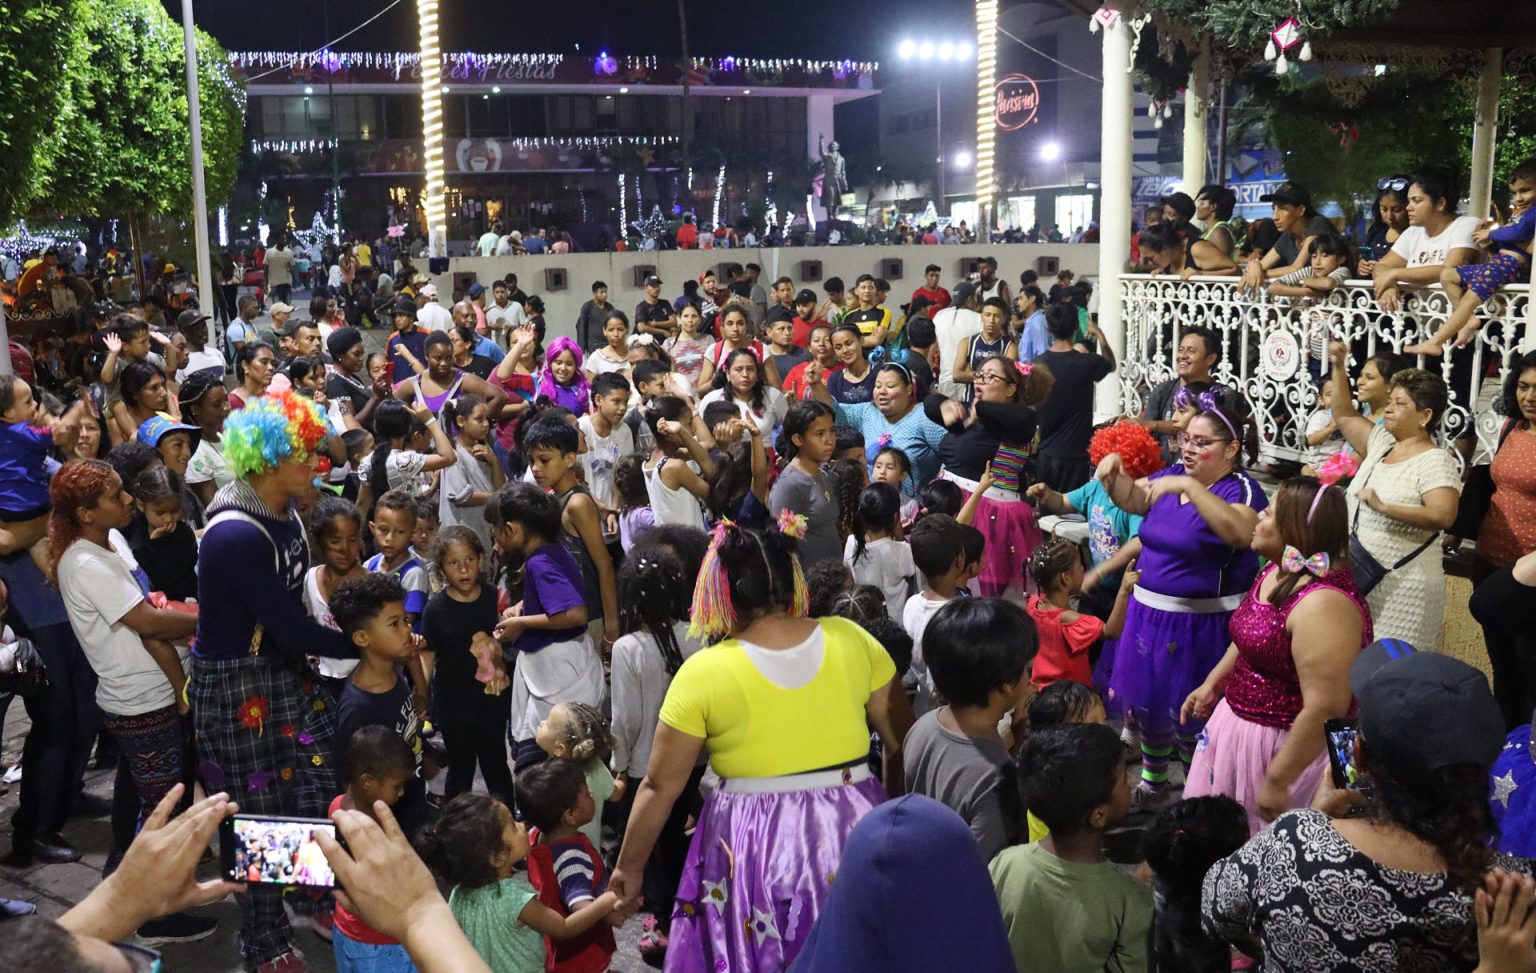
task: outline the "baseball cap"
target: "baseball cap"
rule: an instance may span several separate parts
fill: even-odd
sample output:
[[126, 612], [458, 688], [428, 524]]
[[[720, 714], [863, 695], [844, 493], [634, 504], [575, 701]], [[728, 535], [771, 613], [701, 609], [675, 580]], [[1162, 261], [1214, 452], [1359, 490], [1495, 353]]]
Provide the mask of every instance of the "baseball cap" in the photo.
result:
[[815, 304], [819, 300], [815, 292], [809, 289], [801, 289], [795, 294], [794, 301], [795, 304]]
[[199, 323], [210, 321], [209, 315], [201, 313], [194, 309], [189, 309], [180, 313], [175, 320], [175, 330], [183, 332]]
[[136, 436], [140, 443], [156, 448], [163, 437], [174, 432], [185, 432], [189, 434], [191, 449], [195, 451], [200, 441], [201, 431], [200, 427], [179, 422], [166, 413], [157, 413], [139, 425]]
[[163, 266], [163, 273], [176, 273], [180, 269], [174, 264], [168, 263]]
[[977, 289], [975, 285], [969, 282], [961, 282], [954, 287], [952, 294], [954, 306], [962, 305], [976, 293]]
[[1259, 196], [1260, 202], [1284, 202], [1303, 206], [1308, 211], [1312, 210], [1312, 198], [1310, 192], [1305, 188], [1293, 182], [1284, 182], [1278, 186], [1274, 192]]
[[477, 282], [470, 285], [467, 291], [468, 295], [471, 299], [481, 297], [485, 292], [485, 286]]
[[281, 313], [285, 313], [292, 314], [295, 309], [293, 306], [280, 301], [273, 303], [270, 307], [270, 312], [274, 315]]
[[1351, 666], [1349, 682], [1359, 707], [1359, 724], [1371, 761], [1380, 765], [1396, 779], [1418, 783], [1445, 766], [1468, 763], [1490, 768], [1502, 749], [1506, 734], [1503, 718], [1483, 673], [1463, 661], [1434, 652], [1419, 652], [1409, 643], [1396, 639], [1383, 639], [1369, 645]]
[[663, 282], [657, 275], [651, 275], [646, 278], [643, 285], [647, 287], [652, 286], [660, 286]]
[[422, 297], [430, 299], [436, 299], [438, 295], [438, 291], [434, 284], [426, 283], [419, 288], [418, 292]]

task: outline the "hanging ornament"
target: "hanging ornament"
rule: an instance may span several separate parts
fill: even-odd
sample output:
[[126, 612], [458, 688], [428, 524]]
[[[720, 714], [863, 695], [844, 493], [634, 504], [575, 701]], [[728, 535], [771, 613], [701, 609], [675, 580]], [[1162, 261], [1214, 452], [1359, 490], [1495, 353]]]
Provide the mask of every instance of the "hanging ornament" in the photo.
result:
[[1313, 57], [1311, 46], [1309, 41], [1303, 43], [1299, 58], [1301, 61], [1311, 61]]
[[1121, 13], [1112, 7], [1106, 5], [1100, 7], [1091, 18], [1089, 28], [1091, 33], [1095, 33], [1102, 28], [1106, 30], [1114, 28], [1121, 21]]
[[[1285, 75], [1288, 70], [1287, 52], [1303, 42], [1303, 31], [1301, 23], [1293, 14], [1280, 24], [1272, 31], [1265, 50], [1265, 58], [1275, 60], [1275, 71], [1277, 75]], [[1303, 60], [1310, 60], [1310, 46], [1301, 51]]]

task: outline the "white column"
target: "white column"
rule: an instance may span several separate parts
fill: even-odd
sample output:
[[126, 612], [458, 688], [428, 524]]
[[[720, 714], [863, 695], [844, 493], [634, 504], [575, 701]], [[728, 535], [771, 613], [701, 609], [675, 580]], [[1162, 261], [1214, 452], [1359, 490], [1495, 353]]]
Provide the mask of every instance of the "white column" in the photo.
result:
[[1475, 110], [1469, 196], [1470, 214], [1481, 220], [1489, 217], [1492, 197], [1492, 181], [1495, 152], [1498, 98], [1502, 77], [1503, 53], [1501, 48], [1490, 48], [1485, 51], [1485, 59], [1479, 78]]
[[1194, 62], [1185, 95], [1182, 172], [1185, 191], [1192, 196], [1204, 185], [1208, 154], [1208, 117], [1209, 53], [1203, 46]]
[[996, 120], [995, 111], [995, 97], [998, 0], [975, 0], [977, 40], [977, 110], [975, 160], [975, 192], [978, 211], [976, 231], [982, 245], [989, 244], [995, 219], [993, 209], [996, 192], [995, 169]]
[[[1113, 26], [1102, 30], [1102, 91], [1099, 274], [1099, 327], [1122, 362], [1129, 356], [1122, 310], [1121, 273], [1130, 251], [1133, 135], [1131, 32], [1123, 17]], [[1094, 409], [1097, 417], [1110, 417], [1123, 411], [1119, 381], [1107, 380], [1097, 384]], [[1123, 11], [1127, 4], [1117, 1], [1112, 5]]]
[[9, 346], [8, 328], [5, 322], [4, 303], [0, 300], [0, 350], [0, 372], [0, 376], [9, 376], [13, 375], [12, 361]]
[[190, 163], [195, 222], [195, 247], [196, 259], [195, 276], [198, 282], [200, 313], [212, 316], [214, 309], [214, 294], [209, 239], [209, 225], [203, 157], [203, 145], [192, 0], [182, 0], [182, 5], [190, 133]]

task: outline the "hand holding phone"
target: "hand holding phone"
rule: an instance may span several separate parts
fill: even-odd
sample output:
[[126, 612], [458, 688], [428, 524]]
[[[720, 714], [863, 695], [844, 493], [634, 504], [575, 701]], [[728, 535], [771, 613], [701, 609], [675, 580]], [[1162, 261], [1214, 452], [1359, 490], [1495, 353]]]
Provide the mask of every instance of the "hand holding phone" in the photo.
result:
[[1325, 720], [1325, 740], [1328, 751], [1333, 783], [1336, 788], [1350, 790], [1365, 794], [1369, 793], [1369, 785], [1363, 780], [1355, 759], [1355, 746], [1358, 735], [1358, 720], [1354, 718]]
[[327, 819], [318, 819], [237, 814], [222, 821], [220, 829], [221, 874], [230, 881], [286, 887], [294, 886], [332, 888], [337, 886], [335, 875], [317, 839], [320, 833], [335, 838], [335, 825]]

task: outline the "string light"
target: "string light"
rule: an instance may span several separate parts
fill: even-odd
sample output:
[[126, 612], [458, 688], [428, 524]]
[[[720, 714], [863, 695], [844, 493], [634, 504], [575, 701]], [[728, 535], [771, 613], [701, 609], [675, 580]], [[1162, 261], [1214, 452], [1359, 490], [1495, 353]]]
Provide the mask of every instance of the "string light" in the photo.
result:
[[220, 206], [217, 211], [218, 237], [219, 247], [227, 247], [229, 244], [228, 215], [228, 206]]
[[996, 40], [998, 5], [997, 0], [976, 0], [977, 58], [977, 83], [976, 156], [975, 163], [976, 195], [981, 211], [980, 229], [984, 234], [989, 223], [991, 204], [996, 190], [994, 177]]
[[768, 170], [766, 176], [766, 194], [768, 201], [768, 205], [765, 216], [765, 224], [768, 231], [774, 229], [778, 216], [777, 209], [773, 194], [773, 182], [774, 174], [772, 170]]
[[518, 150], [549, 148], [575, 148], [592, 149], [619, 146], [654, 146], [678, 144], [681, 139], [677, 136], [585, 136], [581, 137], [522, 137], [497, 141]]
[[726, 165], [722, 164], [719, 168], [713, 206], [711, 223], [715, 226], [720, 225], [720, 211], [725, 183]]
[[620, 205], [620, 226], [626, 228], [629, 226], [627, 203], [627, 181], [626, 174], [622, 172], [618, 174], [618, 194]]
[[816, 228], [816, 221], [814, 213], [814, 195], [809, 193], [806, 196], [806, 212], [808, 229], [814, 235]]
[[[240, 90], [227, 69], [253, 70], [321, 70], [332, 72], [362, 69], [392, 71], [397, 79], [420, 68], [424, 61], [420, 51], [390, 52], [340, 52], [325, 49], [310, 52], [264, 51], [228, 51], [226, 63], [218, 65], [214, 73], [232, 92]], [[711, 74], [751, 76], [756, 83], [769, 83], [785, 73], [814, 74], [830, 73], [838, 80], [876, 73], [879, 62], [848, 59], [830, 60], [791, 58], [782, 59], [722, 57], [718, 58], [693, 58], [686, 62], [649, 56], [628, 56], [621, 62], [628, 73], [657, 71], [665, 65], [688, 64], [705, 85]], [[484, 81], [494, 73], [498, 80], [554, 80], [557, 69], [567, 60], [561, 53], [500, 53], [452, 52], [435, 56], [453, 79], [468, 80], [477, 76]], [[605, 52], [587, 60], [595, 79], [612, 78], [617, 72], [617, 61]]]
[[417, 0], [420, 40], [420, 53], [423, 117], [423, 136], [426, 201], [425, 209], [430, 255], [436, 257], [446, 256], [447, 227], [446, 221], [442, 103], [443, 71], [438, 31], [439, 17], [439, 0]]
[[71, 231], [31, 230], [24, 221], [17, 221], [15, 234], [0, 239], [0, 251], [19, 264], [40, 252], [55, 248], [66, 247], [73, 251], [79, 244], [79, 234]]
[[326, 139], [280, 140], [252, 140], [249, 144], [251, 151], [255, 153], [268, 152], [280, 152], [294, 154], [327, 151], [339, 147], [339, 139]]

